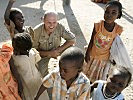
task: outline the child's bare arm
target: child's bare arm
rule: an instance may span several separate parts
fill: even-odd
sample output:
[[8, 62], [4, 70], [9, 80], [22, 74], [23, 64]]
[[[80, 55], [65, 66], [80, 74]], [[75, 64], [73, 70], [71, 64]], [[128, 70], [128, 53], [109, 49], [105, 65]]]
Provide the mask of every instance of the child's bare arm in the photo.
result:
[[98, 82], [96, 81], [92, 84], [91, 85], [91, 91], [90, 92], [92, 93], [95, 87], [96, 89], [98, 85]]
[[96, 34], [95, 28], [94, 26], [93, 30], [90, 42], [89, 43], [85, 56], [85, 60], [87, 63], [90, 59], [90, 52], [92, 48], [94, 39], [95, 34]]
[[17, 0], [9, 0], [9, 2], [4, 15], [5, 23], [8, 25], [10, 25], [10, 21], [9, 17], [10, 13], [10, 8], [11, 10], [13, 3]]
[[40, 96], [47, 88], [42, 84], [39, 89], [36, 96], [35, 96], [34, 100], [38, 100]]

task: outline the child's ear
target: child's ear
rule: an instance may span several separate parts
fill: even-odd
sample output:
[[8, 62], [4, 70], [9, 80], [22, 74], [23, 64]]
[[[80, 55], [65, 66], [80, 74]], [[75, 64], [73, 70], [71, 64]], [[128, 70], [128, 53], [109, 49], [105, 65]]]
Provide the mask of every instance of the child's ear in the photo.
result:
[[119, 19], [120, 13], [119, 13], [117, 17], [117, 19]]
[[119, 13], [117, 19], [120, 19], [121, 17], [121, 13]]

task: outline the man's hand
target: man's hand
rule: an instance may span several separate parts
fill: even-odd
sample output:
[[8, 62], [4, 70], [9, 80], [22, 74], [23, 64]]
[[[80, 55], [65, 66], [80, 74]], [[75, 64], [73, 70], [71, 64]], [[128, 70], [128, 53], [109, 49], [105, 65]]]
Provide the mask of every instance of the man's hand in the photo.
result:
[[58, 49], [55, 49], [50, 51], [51, 53], [50, 52], [50, 57], [55, 58], [56, 58], [60, 55], [60, 51]]

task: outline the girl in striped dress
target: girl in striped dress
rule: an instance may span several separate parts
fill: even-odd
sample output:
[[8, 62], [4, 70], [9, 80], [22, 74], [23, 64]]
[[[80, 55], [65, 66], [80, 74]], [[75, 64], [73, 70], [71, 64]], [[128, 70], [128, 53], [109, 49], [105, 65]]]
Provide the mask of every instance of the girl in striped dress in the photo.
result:
[[121, 34], [123, 30], [121, 26], [116, 23], [115, 22], [116, 19], [120, 19], [122, 15], [122, 6], [120, 2], [116, 1], [111, 1], [105, 6], [104, 19], [99, 22], [94, 24], [94, 28], [92, 34], [91, 39], [86, 52], [85, 60], [87, 63], [87, 64], [83, 69], [83, 71], [87, 76], [90, 80], [92, 82], [96, 81], [97, 80], [106, 80], [106, 73], [109, 71], [107, 70], [106, 69], [106, 65], [108, 61], [110, 54], [110, 48], [114, 39], [116, 36]]

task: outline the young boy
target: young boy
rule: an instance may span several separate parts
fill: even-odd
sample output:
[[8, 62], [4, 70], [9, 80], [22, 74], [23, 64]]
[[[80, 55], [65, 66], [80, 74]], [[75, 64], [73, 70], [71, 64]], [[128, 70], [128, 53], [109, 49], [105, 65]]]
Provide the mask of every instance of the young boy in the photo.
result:
[[80, 49], [76, 47], [70, 47], [63, 52], [59, 61], [59, 71], [55, 71], [49, 74], [43, 79], [43, 83], [40, 88], [35, 98], [35, 100], [38, 100], [39, 97], [43, 92], [45, 90], [52, 87], [53, 88], [52, 95], [52, 100], [66, 100], [64, 99], [71, 100], [89, 100], [90, 80], [81, 72], [82, 70], [82, 68], [84, 60], [84, 56], [81, 50], [82, 49]]
[[124, 97], [121, 92], [128, 86], [131, 80], [132, 76], [132, 75], [127, 69], [122, 66], [117, 66], [112, 70], [111, 70], [108, 78], [107, 81], [103, 81], [101, 80], [97, 81], [91, 86], [91, 90], [94, 90], [92, 94], [92, 100], [124, 100]]
[[5, 21], [5, 25], [10, 34], [12, 40], [12, 38], [13, 38], [15, 34], [20, 33], [26, 32], [29, 33], [33, 38], [32, 33], [33, 35], [33, 31], [32, 27], [28, 26], [24, 26], [24, 24], [25, 20], [23, 19], [25, 19], [24, 16], [23, 12], [19, 9], [17, 8], [12, 8], [13, 4], [17, 1], [15, 0], [9, 0], [8, 5], [5, 12], [4, 17]]

